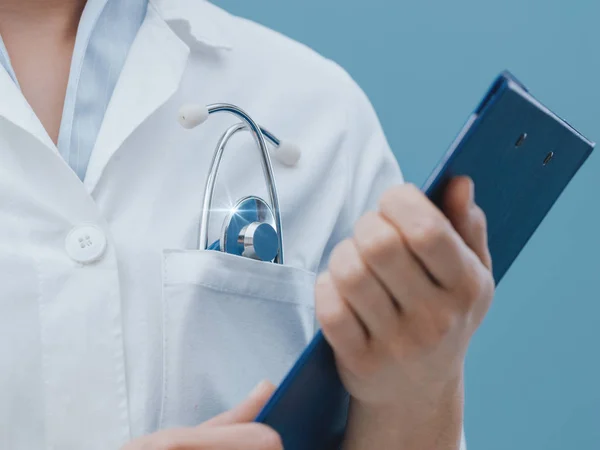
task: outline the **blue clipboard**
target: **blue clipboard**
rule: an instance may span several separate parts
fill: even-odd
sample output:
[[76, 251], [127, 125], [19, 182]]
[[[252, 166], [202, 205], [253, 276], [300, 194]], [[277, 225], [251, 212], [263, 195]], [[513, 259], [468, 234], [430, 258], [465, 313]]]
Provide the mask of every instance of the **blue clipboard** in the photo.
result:
[[[500, 281], [563, 191], [593, 150], [594, 144], [536, 100], [509, 72], [504, 72], [495, 81], [423, 188], [427, 195], [436, 205], [440, 206], [446, 183], [455, 176], [468, 175], [474, 180], [477, 203], [487, 215], [489, 244], [494, 266], [493, 273], [496, 283]], [[338, 450], [342, 443], [348, 414], [349, 396], [339, 378], [332, 349], [319, 331], [255, 420], [270, 426], [280, 434], [286, 450]]]

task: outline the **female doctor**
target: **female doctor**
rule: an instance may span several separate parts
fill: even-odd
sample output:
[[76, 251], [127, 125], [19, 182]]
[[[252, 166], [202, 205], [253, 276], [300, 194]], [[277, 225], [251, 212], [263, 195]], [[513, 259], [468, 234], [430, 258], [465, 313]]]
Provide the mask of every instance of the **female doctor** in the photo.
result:
[[[315, 316], [335, 352], [341, 376], [352, 397], [346, 449], [456, 450], [460, 447], [463, 412], [463, 362], [468, 343], [494, 296], [484, 219], [468, 179], [456, 179], [448, 189], [443, 216], [414, 186], [402, 185], [402, 178], [368, 99], [343, 70], [304, 47], [258, 25], [230, 15], [207, 2], [193, 0], [0, 0], [0, 261], [0, 447], [13, 450], [202, 449], [271, 450], [281, 448], [276, 432], [250, 422], [272, 392], [271, 382], [277, 384], [315, 332]], [[176, 119], [181, 104], [231, 102], [248, 110], [262, 125], [299, 146], [303, 155], [294, 168], [274, 162], [282, 214], [286, 265], [269, 264], [196, 247], [204, 186], [215, 143], [231, 121], [220, 115], [192, 131], [182, 129]], [[218, 181], [215, 211], [246, 195], [266, 193], [257, 152], [249, 136], [241, 134], [229, 147]]]

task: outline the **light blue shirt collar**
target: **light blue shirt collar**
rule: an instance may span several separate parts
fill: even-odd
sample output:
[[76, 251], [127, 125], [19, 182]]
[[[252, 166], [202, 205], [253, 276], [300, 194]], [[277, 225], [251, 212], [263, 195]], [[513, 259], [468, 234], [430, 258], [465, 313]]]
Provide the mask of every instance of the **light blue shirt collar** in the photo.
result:
[[1, 36], [0, 37], [0, 63], [7, 71], [15, 83], [18, 85], [18, 82], [15, 74], [11, 64], [9, 56]]

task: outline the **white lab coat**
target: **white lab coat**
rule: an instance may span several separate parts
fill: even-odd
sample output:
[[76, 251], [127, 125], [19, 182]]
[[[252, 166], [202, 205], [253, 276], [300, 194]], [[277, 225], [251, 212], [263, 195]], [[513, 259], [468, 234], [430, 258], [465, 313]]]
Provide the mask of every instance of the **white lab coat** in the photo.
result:
[[[196, 0], [154, 0], [131, 51], [107, 112], [83, 184], [67, 166], [9, 76], [0, 70], [0, 435], [0, 449], [115, 450], [130, 439], [165, 427], [195, 425], [236, 404], [263, 378], [278, 383], [314, 333], [313, 283], [334, 245], [349, 234], [357, 217], [376, 205], [378, 197], [388, 187], [403, 180], [369, 101], [343, 70], [304, 47], [255, 24], [229, 15], [209, 3]], [[176, 119], [180, 105], [188, 103], [232, 102], [241, 106], [266, 128], [302, 147], [302, 159], [295, 169], [273, 163], [281, 202], [286, 263], [283, 267], [196, 248], [205, 179], [215, 144], [232, 119], [221, 114], [193, 132], [182, 129]], [[217, 188], [217, 206], [224, 209], [240, 197], [251, 194], [266, 195], [258, 153], [248, 135], [233, 140], [225, 156]], [[215, 237], [224, 216], [216, 215], [211, 225]]]

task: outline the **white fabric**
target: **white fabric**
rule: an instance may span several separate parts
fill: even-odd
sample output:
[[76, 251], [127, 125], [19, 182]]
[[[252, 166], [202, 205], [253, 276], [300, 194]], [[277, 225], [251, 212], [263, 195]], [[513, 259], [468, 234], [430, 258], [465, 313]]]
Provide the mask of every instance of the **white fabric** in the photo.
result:
[[[313, 285], [316, 272], [323, 268], [334, 245], [349, 234], [357, 217], [375, 205], [384, 189], [403, 180], [369, 101], [343, 70], [300, 45], [255, 24], [231, 16], [208, 3], [195, 0], [151, 0], [148, 13], [129, 54], [102, 125], [83, 184], [63, 160], [7, 73], [0, 70], [0, 239], [0, 449], [116, 450], [131, 438], [170, 426], [195, 424], [236, 404], [263, 378], [278, 383], [314, 333]], [[233, 120], [218, 115], [193, 132], [182, 129], [176, 119], [180, 105], [191, 102], [210, 103], [226, 101], [238, 104], [269, 129], [303, 148], [302, 158], [295, 169], [274, 163], [282, 210], [286, 265], [281, 267], [196, 249], [205, 178], [217, 139]], [[231, 144], [218, 181], [216, 207], [225, 209], [243, 195], [266, 195], [258, 153], [249, 136], [240, 136]], [[68, 246], [69, 231], [93, 224], [101, 233], [76, 242], [93, 247], [101, 235], [107, 243], [90, 261]], [[223, 217], [215, 216], [211, 225], [214, 235]]]

